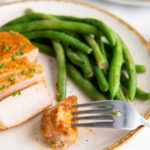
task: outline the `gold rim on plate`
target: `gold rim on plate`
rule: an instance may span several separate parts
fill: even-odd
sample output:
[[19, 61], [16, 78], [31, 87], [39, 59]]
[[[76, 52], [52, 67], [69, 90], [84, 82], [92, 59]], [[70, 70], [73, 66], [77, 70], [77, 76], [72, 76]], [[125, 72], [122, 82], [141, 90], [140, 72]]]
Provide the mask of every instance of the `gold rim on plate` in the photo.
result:
[[[72, 3], [76, 5], [80, 5], [91, 8], [92, 9], [94, 9], [100, 12], [102, 12], [116, 19], [121, 23], [124, 24], [138, 36], [144, 45], [145, 45], [149, 52], [150, 54], [150, 44], [138, 31], [123, 20], [120, 18], [107, 11], [97, 7], [93, 6], [92, 5], [81, 2], [74, 1], [70, 0], [19, 0], [12, 2], [8, 2], [0, 4], [0, 8], [2, 6], [9, 5], [17, 3], [22, 3], [32, 1], [43, 1], [41, 2], [48, 1], [55, 1], [59, 2], [59, 1], [63, 2]], [[142, 129], [145, 127], [143, 126], [141, 126], [136, 129], [130, 132], [125, 136], [116, 142], [112, 145], [104, 149], [105, 150], [114, 150], [118, 148], [124, 144], [134, 136]], [[150, 107], [149, 109], [146, 113], [144, 117], [147, 121], [150, 117]]]

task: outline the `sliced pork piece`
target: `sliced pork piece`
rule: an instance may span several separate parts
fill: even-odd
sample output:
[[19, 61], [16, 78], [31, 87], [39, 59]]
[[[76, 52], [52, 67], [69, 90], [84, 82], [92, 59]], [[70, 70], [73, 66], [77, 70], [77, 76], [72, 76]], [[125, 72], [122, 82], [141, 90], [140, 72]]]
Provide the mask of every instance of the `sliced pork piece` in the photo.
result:
[[42, 135], [46, 137], [49, 144], [49, 145], [55, 149], [60, 150], [71, 145], [72, 144], [76, 143], [78, 136], [78, 130], [77, 128], [73, 128], [72, 129], [71, 124], [76, 122], [77, 121], [72, 121], [72, 116], [73, 118], [72, 111], [77, 111], [77, 108], [72, 108], [72, 104], [73, 105], [77, 104], [77, 99], [75, 96], [71, 96], [64, 100], [63, 102], [59, 103], [54, 107], [52, 108], [50, 107], [45, 110], [44, 114], [42, 119], [41, 130]]
[[39, 64], [34, 67], [29, 69], [25, 69], [24, 71], [17, 73], [12, 74], [0, 80], [0, 100], [1, 100], [6, 97], [10, 95], [14, 92], [22, 89], [28, 87], [28, 86], [33, 84], [35, 82], [39, 82], [44, 79], [45, 79], [44, 70], [42, 66], [42, 65]]
[[4, 130], [18, 125], [26, 121], [36, 115], [43, 110], [48, 106], [51, 105], [51, 99], [48, 91], [46, 87], [44, 82], [40, 82], [40, 83], [35, 84], [23, 90], [18, 92], [15, 96], [12, 96], [12, 95], [6, 98], [0, 102], [0, 130]]
[[0, 79], [1, 79], [14, 73], [18, 73], [23, 71], [24, 70], [30, 70], [35, 67], [34, 63], [33, 65], [26, 57], [15, 61], [11, 61], [7, 63], [1, 63], [0, 66]]
[[10, 32], [0, 32], [0, 57], [1, 63], [6, 63], [12, 60], [21, 59], [19, 58], [27, 57], [29, 60], [30, 61], [35, 63], [37, 60], [38, 55], [39, 53], [38, 48], [37, 48], [31, 44], [31, 43], [27, 38], [22, 35], [18, 33]]

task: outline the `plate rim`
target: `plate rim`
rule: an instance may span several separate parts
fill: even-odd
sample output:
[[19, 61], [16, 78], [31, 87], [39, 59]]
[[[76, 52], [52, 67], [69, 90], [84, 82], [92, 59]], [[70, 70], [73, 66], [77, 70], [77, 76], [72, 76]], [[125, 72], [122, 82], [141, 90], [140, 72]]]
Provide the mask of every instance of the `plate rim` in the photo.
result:
[[[144, 44], [150, 54], [150, 44], [136, 29], [130, 25], [125, 21], [112, 13], [109, 12], [99, 7], [93, 6], [93, 5], [82, 2], [71, 0], [16, 0], [12, 2], [5, 2], [1, 4], [0, 3], [0, 7], [9, 5], [14, 4], [21, 3], [30, 2], [34, 1], [32, 2], [40, 1], [45, 2], [52, 1], [61, 2], [72, 3], [72, 4], [84, 6], [89, 8], [94, 9], [100, 12], [102, 12], [114, 18], [127, 27], [137, 35], [143, 44]], [[103, 149], [106, 150], [114, 150], [118, 148], [127, 142], [133, 137], [140, 131], [145, 127], [143, 126], [141, 126], [136, 129], [130, 132], [122, 138], [113, 144]], [[145, 115], [144, 116], [146, 120], [150, 119], [150, 106], [149, 108]]]

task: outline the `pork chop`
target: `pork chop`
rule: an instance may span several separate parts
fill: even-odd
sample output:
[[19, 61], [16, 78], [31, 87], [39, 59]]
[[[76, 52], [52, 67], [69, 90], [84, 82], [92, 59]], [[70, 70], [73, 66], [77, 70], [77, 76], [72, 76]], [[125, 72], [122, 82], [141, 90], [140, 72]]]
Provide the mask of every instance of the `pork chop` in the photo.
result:
[[43, 136], [45, 136], [50, 146], [54, 148], [55, 149], [60, 150], [71, 145], [76, 143], [78, 136], [78, 129], [71, 126], [71, 124], [76, 122], [78, 121], [72, 121], [72, 116], [73, 118], [72, 111], [77, 111], [77, 108], [72, 108], [72, 104], [73, 105], [77, 104], [77, 99], [75, 96], [71, 96], [64, 100], [63, 102], [59, 103], [55, 106], [53, 108], [49, 107], [46, 109], [43, 115], [41, 127], [41, 132]]
[[1, 63], [6, 63], [12, 60], [14, 61], [21, 58], [27, 57], [31, 63], [32, 61], [34, 64], [37, 60], [38, 55], [39, 53], [38, 48], [37, 48], [31, 44], [31, 43], [27, 38], [20, 34], [16, 32], [0, 32], [0, 57]]
[[51, 105], [51, 99], [48, 91], [46, 87], [44, 82], [42, 81], [27, 88], [20, 91], [18, 91], [16, 95], [12, 95], [0, 101], [0, 130], [4, 130], [18, 125], [28, 120], [39, 113], [40, 112], [50, 105]]
[[44, 79], [45, 79], [44, 70], [42, 66], [42, 65], [39, 64], [37, 65], [36, 66], [32, 68], [28, 68], [25, 70], [21, 72], [12, 74], [0, 80], [1, 84], [0, 89], [0, 100], [1, 100], [6, 97], [10, 95], [14, 92], [22, 89], [28, 87], [28, 86], [34, 84], [32, 83], [40, 81]]

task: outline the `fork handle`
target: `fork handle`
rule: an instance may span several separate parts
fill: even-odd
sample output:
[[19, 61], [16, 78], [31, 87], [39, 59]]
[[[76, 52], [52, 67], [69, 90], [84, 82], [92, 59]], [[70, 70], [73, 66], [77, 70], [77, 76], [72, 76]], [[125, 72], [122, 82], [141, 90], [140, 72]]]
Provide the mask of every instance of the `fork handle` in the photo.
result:
[[149, 122], [145, 119], [141, 117], [141, 121], [142, 125], [146, 125], [145, 126], [150, 128], [150, 122]]

